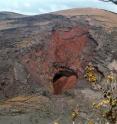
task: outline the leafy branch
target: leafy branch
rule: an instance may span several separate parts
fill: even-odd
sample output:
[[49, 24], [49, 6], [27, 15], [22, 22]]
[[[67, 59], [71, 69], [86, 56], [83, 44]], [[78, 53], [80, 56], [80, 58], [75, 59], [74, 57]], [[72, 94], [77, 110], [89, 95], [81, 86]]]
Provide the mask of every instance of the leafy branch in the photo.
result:
[[107, 2], [111, 2], [117, 5], [117, 0], [101, 0], [99, 1]]

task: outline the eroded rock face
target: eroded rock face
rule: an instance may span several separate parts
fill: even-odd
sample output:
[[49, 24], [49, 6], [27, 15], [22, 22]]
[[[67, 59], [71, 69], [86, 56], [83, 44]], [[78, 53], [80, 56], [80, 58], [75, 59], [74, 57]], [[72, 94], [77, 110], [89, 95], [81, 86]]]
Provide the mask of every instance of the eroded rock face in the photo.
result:
[[[51, 38], [49, 42], [48, 47], [40, 50], [39, 49], [31, 51], [31, 53], [24, 55], [21, 59], [26, 68], [33, 78], [37, 83], [41, 83], [43, 86], [48, 84], [49, 79], [53, 77], [57, 70], [56, 69], [54, 66], [54, 64], [59, 65], [58, 69], [61, 66], [69, 67], [73, 69], [78, 73], [79, 70], [83, 70], [86, 64], [91, 60], [93, 56], [90, 55], [91, 53], [92, 55], [91, 50], [86, 53], [91, 56], [86, 60], [85, 58], [81, 60], [82, 53], [89, 45], [92, 47], [92, 51], [95, 48], [95, 43], [93, 43], [93, 40], [89, 38], [88, 33], [88, 28], [89, 27], [85, 28], [83, 26], [79, 26], [75, 27], [58, 29], [54, 31], [51, 32]], [[57, 82], [57, 85], [55, 89], [57, 90], [57, 86], [59, 91], [56, 92], [60, 92], [62, 89], [62, 85], [63, 87], [67, 81], [68, 80], [70, 80], [70, 78], [66, 77], [66, 80], [62, 81], [62, 79], [59, 81], [58, 82], [61, 82], [60, 87], [59, 87]], [[68, 85], [68, 90], [71, 86], [72, 89], [72, 85], [70, 85], [69, 87]], [[74, 85], [74, 80], [73, 82], [73, 87]], [[78, 81], [75, 78], [76, 82]], [[66, 87], [65, 89], [67, 89], [67, 86]], [[60, 88], [61, 86], [61, 89], [59, 89]], [[40, 80], [41, 78], [41, 82]], [[94, 45], [94, 48], [93, 47]], [[85, 57], [85, 54], [84, 55]]]
[[17, 62], [15, 62], [14, 65], [14, 77], [16, 81], [20, 81], [22, 83], [26, 83], [27, 81], [27, 75], [23, 66], [23, 65]]
[[[105, 75], [108, 70], [109, 70], [108, 66], [114, 61], [116, 62], [117, 48], [116, 50], [117, 44], [116, 40], [117, 32], [117, 27], [113, 26], [112, 22], [116, 23], [117, 15], [103, 10], [98, 11], [93, 9], [93, 14], [90, 13], [88, 16], [83, 13], [85, 11], [80, 11], [80, 15], [69, 15], [71, 16], [65, 15], [49, 14], [37, 16], [28, 17], [24, 17], [19, 19], [13, 19], [4, 21], [5, 27], [3, 27], [3, 22], [0, 21], [0, 25], [2, 25], [0, 29], [0, 81], [1, 79], [0, 88], [1, 98], [10, 97], [14, 95], [35, 92], [38, 90], [36, 89], [43, 87], [51, 92], [53, 92], [52, 84], [52, 80], [54, 76], [62, 66], [66, 67], [71, 68], [76, 71], [79, 76], [83, 76], [84, 69], [88, 62], [92, 61], [94, 65], [98, 68], [99, 71]], [[73, 78], [73, 84], [69, 83], [66, 83], [71, 85], [64, 85], [65, 82], [70, 82], [67, 80], [72, 80], [72, 77], [63, 77], [56, 82], [62, 82], [62, 88], [57, 88], [58, 92], [62, 90], [67, 89], [74, 87], [74, 83], [78, 83], [78, 79]], [[110, 14], [112, 18], [114, 15], [114, 20], [109, 21], [106, 16]], [[102, 20], [107, 22], [102, 24]], [[5, 85], [1, 84], [5, 81]], [[63, 85], [66, 87], [64, 89]], [[65, 81], [61, 81], [64, 79]], [[107, 13], [107, 15], [104, 14]]]
[[69, 89], [74, 88], [77, 82], [77, 80], [76, 76], [72, 75], [73, 76], [66, 77], [64, 76], [59, 79], [55, 82], [54, 83], [53, 85], [54, 91], [53, 93], [56, 95], [61, 94]]

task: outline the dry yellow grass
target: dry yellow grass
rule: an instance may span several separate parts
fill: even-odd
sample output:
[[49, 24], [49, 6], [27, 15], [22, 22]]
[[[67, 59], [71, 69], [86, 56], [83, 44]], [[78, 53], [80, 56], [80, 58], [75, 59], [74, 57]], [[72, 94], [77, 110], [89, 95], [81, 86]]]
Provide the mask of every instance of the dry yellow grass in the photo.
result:
[[27, 108], [32, 109], [30, 108], [36, 109], [41, 107], [41, 105], [45, 104], [43, 103], [48, 103], [48, 98], [47, 98], [43, 96], [34, 95], [30, 95], [28, 96], [18, 96], [4, 101], [0, 102], [0, 109], [6, 109], [13, 110], [13, 109], [17, 110], [21, 109], [19, 110], [25, 110]]

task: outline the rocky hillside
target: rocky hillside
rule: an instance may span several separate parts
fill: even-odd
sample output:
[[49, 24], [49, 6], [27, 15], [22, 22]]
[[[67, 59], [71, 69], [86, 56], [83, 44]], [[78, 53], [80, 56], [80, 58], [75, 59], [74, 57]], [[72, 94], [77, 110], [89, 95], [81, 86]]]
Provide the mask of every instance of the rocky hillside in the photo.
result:
[[[7, 13], [0, 13], [0, 29], [0, 99], [5, 101], [0, 101], [0, 123], [11, 124], [9, 123], [16, 124], [31, 124], [35, 124], [39, 123], [42, 124], [46, 124], [51, 123], [59, 117], [60, 121], [67, 124], [71, 123], [69, 116], [69, 113], [73, 107], [74, 107], [78, 104], [82, 110], [81, 116], [78, 121], [78, 123], [85, 123], [87, 118], [97, 119], [97, 124], [100, 119], [93, 112], [91, 105], [92, 101], [97, 100], [101, 97], [101, 93], [96, 91], [92, 90], [89, 84], [83, 78], [84, 74], [84, 70], [86, 66], [91, 61], [99, 74], [103, 79], [109, 70], [117, 71], [117, 14], [113, 13], [104, 10], [94, 9], [75, 9], [55, 12], [53, 13], [39, 15], [33, 16], [24, 16], [15, 14]], [[69, 92], [62, 94], [64, 90], [65, 91], [70, 90]], [[54, 96], [53, 93], [58, 94], [58, 96]], [[16, 115], [14, 119], [14, 115]]]
[[116, 42], [117, 36], [117, 15], [113, 13], [104, 10], [92, 9], [75, 9], [73, 10], [61, 11], [49, 14], [39, 15], [35, 16], [25, 17], [6, 19], [4, 21], [0, 20], [0, 81], [0, 98], [4, 98], [14, 96], [20, 94], [31, 92], [35, 92], [41, 86], [52, 92], [52, 84], [51, 82], [54, 76], [57, 72], [55, 65], [58, 66], [58, 70], [62, 66], [68, 67], [73, 69], [78, 73], [82, 74], [86, 65], [91, 61], [96, 66], [99, 71], [105, 75], [107, 70], [114, 68], [113, 69], [117, 70], [117, 40]]
[[25, 17], [25, 16], [17, 13], [4, 11], [5, 12], [0, 12], [0, 20], [8, 20], [12, 19]]

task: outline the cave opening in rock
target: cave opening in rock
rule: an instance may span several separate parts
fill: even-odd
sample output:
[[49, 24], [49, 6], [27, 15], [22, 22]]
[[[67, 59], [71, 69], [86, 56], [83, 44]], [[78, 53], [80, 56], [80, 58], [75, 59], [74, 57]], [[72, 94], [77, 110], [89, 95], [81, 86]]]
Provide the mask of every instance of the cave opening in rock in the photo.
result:
[[70, 88], [74, 87], [74, 86], [77, 81], [77, 77], [78, 78], [77, 72], [72, 69], [61, 69], [63, 70], [58, 70], [60, 71], [56, 72], [53, 78], [53, 82], [54, 94], [60, 94], [66, 90], [70, 89]]

